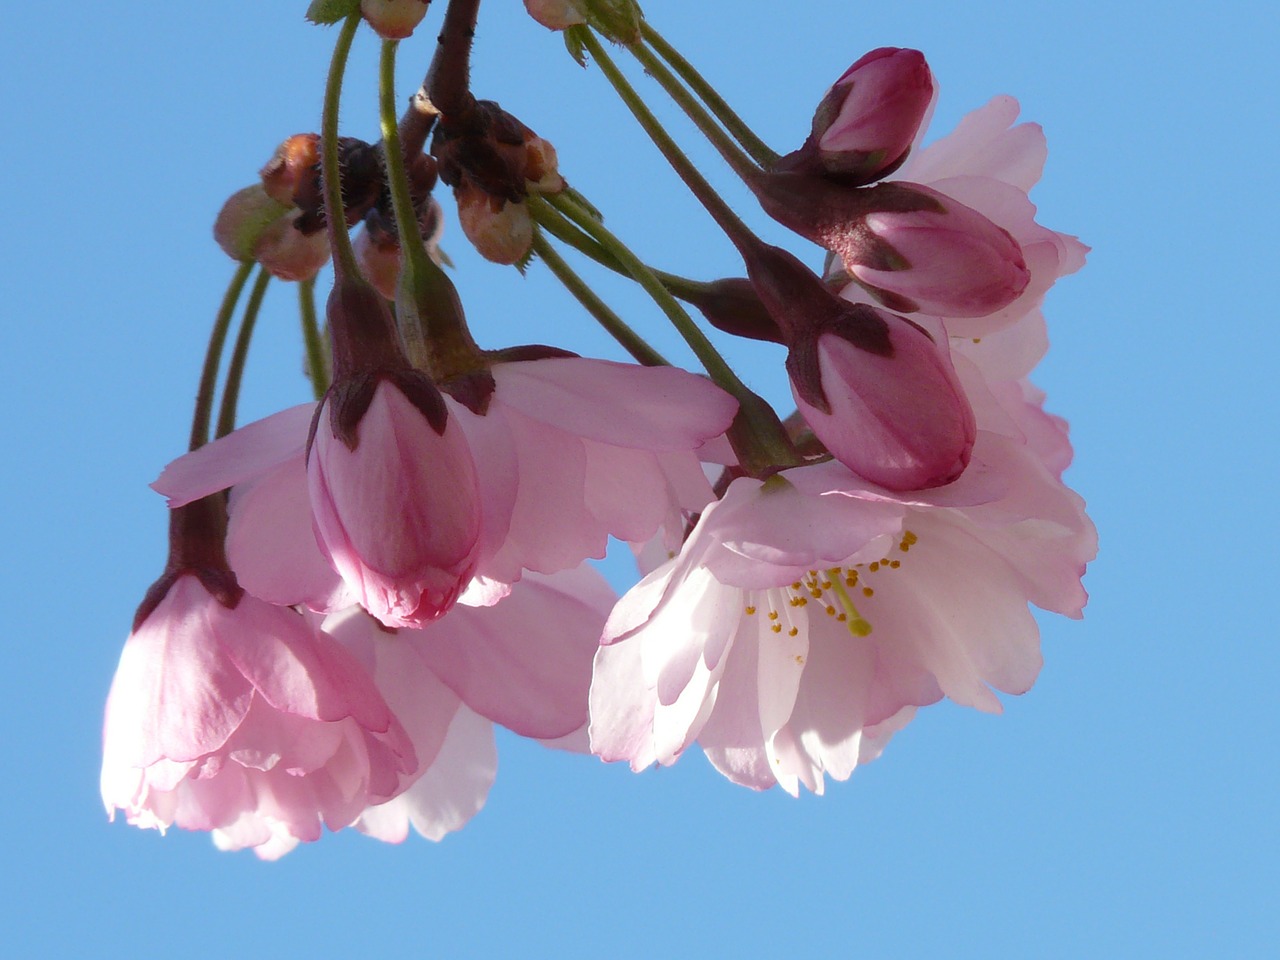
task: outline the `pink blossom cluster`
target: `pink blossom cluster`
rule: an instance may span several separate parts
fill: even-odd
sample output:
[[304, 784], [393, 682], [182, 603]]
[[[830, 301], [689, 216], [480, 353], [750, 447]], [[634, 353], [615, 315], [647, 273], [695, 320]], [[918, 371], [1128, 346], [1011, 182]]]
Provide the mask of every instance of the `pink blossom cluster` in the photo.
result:
[[[684, 369], [582, 358], [546, 348], [472, 353], [462, 376], [412, 358], [382, 297], [398, 298], [394, 252], [366, 270], [382, 292], [340, 272], [328, 307], [333, 381], [322, 398], [245, 425], [171, 462], [153, 485], [172, 508], [169, 564], [140, 607], [107, 701], [101, 786], [106, 808], [139, 826], [210, 831], [219, 847], [273, 857], [346, 826], [395, 843], [414, 831], [435, 840], [465, 824], [483, 805], [496, 771], [494, 723], [550, 746], [644, 767], [675, 762], [694, 742], [731, 782], [817, 793], [876, 756], [919, 708], [944, 698], [989, 712], [1033, 685], [1042, 662], [1032, 606], [1078, 618], [1087, 599], [1080, 580], [1097, 542], [1081, 500], [1061, 480], [1072, 455], [1065, 422], [1047, 413], [1028, 378], [1047, 346], [1041, 301], [1054, 280], [1081, 267], [1086, 249], [1074, 238], [1038, 225], [1028, 192], [1041, 175], [1046, 145], [1037, 125], [1016, 124], [1017, 102], [1002, 96], [966, 117], [952, 135], [919, 147], [937, 90], [920, 53], [882, 48], [857, 61], [821, 102], [807, 143], [750, 182], [768, 212], [833, 253], [824, 278], [775, 248], [737, 241], [747, 266], [738, 318], [708, 317], [784, 343], [796, 408], [773, 463], [740, 396]], [[604, 556], [610, 538], [633, 545], [644, 577], [619, 599], [586, 561]], [[385, 37], [411, 32], [428, 5], [402, 0], [360, 5]], [[526, 4], [548, 27], [584, 29], [598, 3]], [[293, 222], [291, 180], [272, 222]]]

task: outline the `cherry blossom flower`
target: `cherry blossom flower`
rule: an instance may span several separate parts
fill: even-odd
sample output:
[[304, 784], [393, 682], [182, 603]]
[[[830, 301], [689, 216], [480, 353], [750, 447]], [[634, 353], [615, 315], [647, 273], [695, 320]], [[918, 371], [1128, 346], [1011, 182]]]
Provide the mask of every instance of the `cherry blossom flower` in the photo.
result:
[[474, 574], [481, 527], [479, 487], [468, 441], [455, 417], [449, 417], [442, 397], [424, 376], [360, 378], [335, 385], [318, 409], [307, 461], [309, 498], [316, 539], [330, 564], [354, 592], [359, 602], [388, 626], [417, 626], [445, 613]]
[[1081, 500], [1059, 481], [1069, 453], [1064, 424], [1042, 413], [1038, 395], [1021, 379], [1037, 358], [1043, 323], [1034, 313], [1014, 328], [956, 350], [954, 363], [977, 417], [978, 435], [970, 467], [953, 484], [913, 493], [894, 493], [862, 481], [835, 460], [787, 470], [767, 481], [737, 478], [720, 501], [705, 510], [679, 555], [654, 571], [620, 600], [606, 628], [592, 686], [591, 749], [606, 760], [628, 760], [634, 769], [674, 761], [696, 740], [719, 770], [734, 781], [763, 790], [776, 782], [795, 795], [801, 785], [821, 793], [824, 773], [841, 780], [877, 753], [917, 708], [943, 698], [994, 713], [1002, 708], [992, 689], [1017, 694], [1031, 687], [1041, 664], [1037, 628], [1027, 604], [1078, 617], [1086, 598], [1079, 579], [1097, 544]]
[[356, 829], [387, 842], [402, 842], [411, 828], [433, 841], [464, 826], [483, 805], [496, 774], [497, 758], [492, 725], [499, 723], [519, 734], [557, 746], [572, 746], [585, 730], [592, 661], [614, 594], [595, 570], [584, 567], [547, 577], [533, 574], [524, 578], [500, 604], [484, 607], [457, 606], [446, 616], [420, 629], [387, 631], [356, 606], [327, 617], [323, 627], [369, 666], [377, 685], [411, 737], [420, 764], [408, 788], [392, 800], [369, 806], [354, 823]]
[[[708, 381], [673, 368], [651, 368], [571, 357], [494, 364], [495, 389], [482, 416], [445, 395], [451, 430], [455, 423], [467, 440], [479, 487], [480, 528], [475, 553], [475, 578], [461, 599], [465, 603], [494, 603], [525, 570], [547, 573], [574, 568], [586, 557], [603, 557], [609, 536], [642, 542], [660, 530], [679, 531], [685, 516], [702, 508], [713, 497], [695, 450], [725, 430], [737, 409], [734, 401]], [[307, 492], [303, 448], [315, 404], [303, 404], [251, 424], [170, 464], [153, 486], [175, 506], [235, 485], [227, 547], [232, 567], [253, 594], [280, 604], [305, 604], [317, 610], [334, 610], [368, 599], [341, 581], [317, 551], [311, 531], [314, 499]]]
[[324, 826], [337, 830], [351, 823], [367, 806], [389, 800], [406, 787], [417, 764], [413, 745], [362, 666], [331, 638], [312, 629], [298, 612], [266, 603], [240, 590], [231, 575], [189, 570], [171, 578], [126, 642], [106, 705], [101, 789], [109, 813], [121, 809], [131, 824], [162, 829], [175, 824], [186, 829], [214, 831], [223, 846], [254, 847], [261, 856], [273, 858], [300, 841], [318, 840]]

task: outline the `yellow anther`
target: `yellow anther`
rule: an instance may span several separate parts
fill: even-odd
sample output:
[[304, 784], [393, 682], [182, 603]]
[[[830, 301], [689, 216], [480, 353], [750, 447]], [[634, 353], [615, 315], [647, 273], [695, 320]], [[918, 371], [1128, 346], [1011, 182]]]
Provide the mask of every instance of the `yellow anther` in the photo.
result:
[[747, 615], [753, 615], [757, 612], [755, 606], [749, 606], [751, 605], [745, 607], [745, 611]]
[[771, 630], [776, 633], [781, 633], [782, 628], [780, 624], [775, 623], [771, 625]]
[[864, 587], [862, 590], [863, 595], [868, 598], [874, 596], [874, 590], [869, 587]]

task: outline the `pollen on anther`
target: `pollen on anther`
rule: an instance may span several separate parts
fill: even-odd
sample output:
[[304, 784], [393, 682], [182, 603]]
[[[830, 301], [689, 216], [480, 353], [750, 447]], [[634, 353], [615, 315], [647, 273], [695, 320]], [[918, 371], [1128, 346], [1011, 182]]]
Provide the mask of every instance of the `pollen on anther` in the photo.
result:
[[780, 624], [775, 623], [769, 628], [775, 633], [781, 633], [782, 628]]
[[757, 611], [755, 606], [749, 605], [745, 607], [745, 613], [748, 615], [754, 615]]
[[798, 635], [798, 628], [793, 626], [789, 629], [788, 634], [789, 636], [794, 637]]
[[778, 611], [774, 610], [771, 610], [768, 615], [768, 617], [771, 621], [775, 621], [778, 619], [779, 615]]
[[825, 608], [826, 613], [829, 615], [834, 616], [836, 612], [835, 607], [831, 605], [827, 605]]
[[868, 598], [873, 596], [874, 592], [873, 588], [869, 587], [864, 587], [862, 590], [863, 595]]
[[868, 568], [870, 572], [875, 572], [879, 570], [880, 564], [879, 560], [874, 562], [870, 563]]
[[898, 569], [901, 565], [901, 561], [895, 559], [889, 562], [889, 566], [893, 569]]

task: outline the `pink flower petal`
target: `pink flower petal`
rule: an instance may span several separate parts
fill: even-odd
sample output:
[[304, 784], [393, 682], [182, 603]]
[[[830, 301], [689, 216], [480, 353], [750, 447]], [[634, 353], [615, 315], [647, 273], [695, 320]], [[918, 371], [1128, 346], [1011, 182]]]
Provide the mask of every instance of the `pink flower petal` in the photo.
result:
[[167, 498], [169, 507], [178, 507], [232, 486], [257, 478], [299, 454], [304, 449], [316, 404], [307, 403], [290, 408], [249, 424], [224, 437], [172, 461], [151, 486]]

